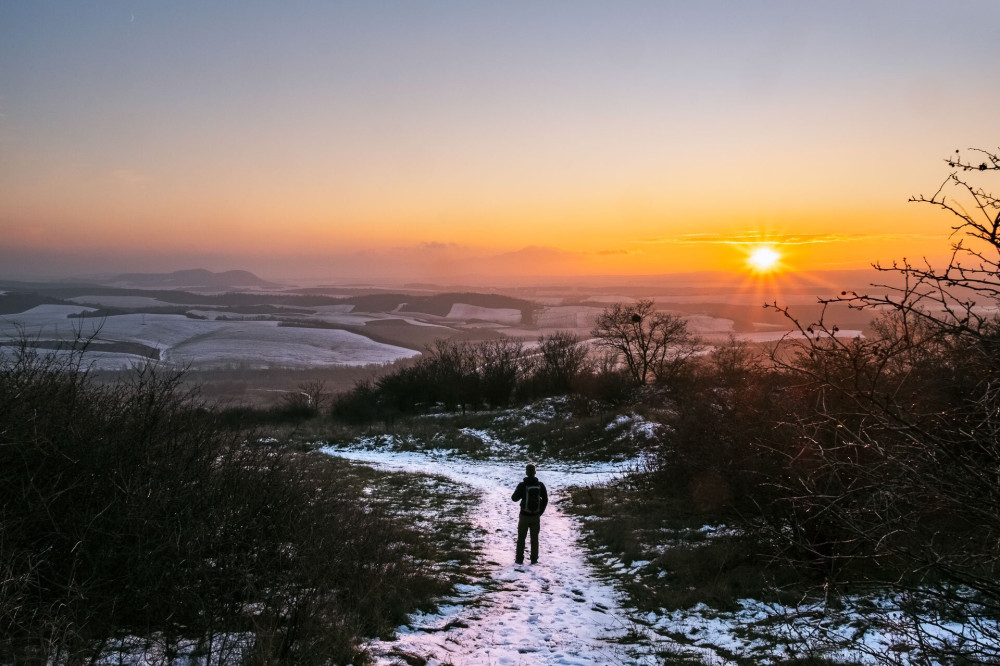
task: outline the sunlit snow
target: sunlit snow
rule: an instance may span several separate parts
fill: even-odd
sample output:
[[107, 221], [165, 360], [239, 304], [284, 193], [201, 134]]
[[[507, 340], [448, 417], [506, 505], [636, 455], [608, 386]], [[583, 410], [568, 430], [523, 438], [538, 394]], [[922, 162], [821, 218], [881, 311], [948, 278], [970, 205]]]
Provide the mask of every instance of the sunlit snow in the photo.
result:
[[396, 641], [374, 641], [370, 645], [382, 666], [398, 663], [391, 653], [401, 650], [428, 658], [428, 666], [456, 665], [509, 666], [539, 664], [591, 666], [661, 663], [653, 655], [648, 642], [632, 645], [619, 642], [637, 628], [620, 604], [620, 594], [594, 571], [578, 541], [580, 537], [578, 523], [560, 509], [563, 491], [569, 486], [607, 481], [626, 467], [612, 464], [539, 466], [539, 476], [549, 489], [550, 505], [542, 519], [539, 564], [513, 564], [518, 507], [509, 497], [523, 476], [522, 460], [507, 464], [450, 458], [444, 452], [406, 453], [377, 450], [327, 448], [327, 453], [396, 470], [441, 474], [482, 492], [471, 517], [483, 532], [483, 581], [459, 589], [456, 598], [447, 601], [438, 614], [414, 616], [408, 625], [400, 627]]

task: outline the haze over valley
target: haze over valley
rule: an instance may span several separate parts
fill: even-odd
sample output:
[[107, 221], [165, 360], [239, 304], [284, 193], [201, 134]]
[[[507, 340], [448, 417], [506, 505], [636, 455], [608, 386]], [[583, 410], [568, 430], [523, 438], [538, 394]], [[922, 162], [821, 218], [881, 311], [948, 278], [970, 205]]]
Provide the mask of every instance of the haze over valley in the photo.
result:
[[[378, 373], [379, 367], [417, 356], [437, 340], [476, 341], [503, 336], [532, 341], [561, 330], [588, 340], [599, 314], [611, 303], [653, 298], [657, 309], [683, 316], [691, 332], [709, 344], [727, 341], [730, 336], [753, 343], [772, 343], [786, 336], [798, 337], [791, 322], [779, 312], [763, 307], [766, 302], [794, 306], [798, 315], [811, 321], [819, 312], [818, 297], [829, 297], [843, 289], [861, 289], [878, 276], [872, 271], [835, 272], [804, 279], [750, 281], [739, 276], [709, 273], [622, 279], [600, 278], [573, 284], [555, 284], [480, 291], [461, 285], [295, 285], [262, 279], [250, 271], [213, 272], [201, 269], [161, 273], [118, 274], [95, 279], [34, 282], [0, 280], [0, 345], [9, 354], [23, 338], [36, 348], [64, 354], [85, 342], [84, 366], [96, 370], [121, 370], [150, 362], [166, 369], [181, 369], [217, 388], [220, 375], [249, 373], [257, 379], [228, 384], [217, 397], [258, 402], [276, 398], [265, 390], [279, 385], [290, 391], [293, 384], [287, 375], [254, 371], [321, 371], [333, 388], [345, 388], [360, 377]], [[854, 312], [844, 307], [835, 310], [843, 335], [858, 335], [868, 324], [871, 314]]]

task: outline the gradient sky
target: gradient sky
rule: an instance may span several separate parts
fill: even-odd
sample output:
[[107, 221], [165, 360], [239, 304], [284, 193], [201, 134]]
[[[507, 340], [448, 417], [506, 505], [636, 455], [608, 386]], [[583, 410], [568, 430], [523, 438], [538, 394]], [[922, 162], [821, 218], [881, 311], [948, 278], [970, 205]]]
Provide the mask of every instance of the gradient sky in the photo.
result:
[[510, 275], [643, 274], [701, 270], [742, 270], [745, 250], [761, 240], [775, 244], [792, 270], [855, 268], [896, 257], [939, 256], [948, 248], [949, 217], [906, 200], [911, 195], [934, 192], [949, 172], [942, 159], [958, 148], [996, 148], [1000, 139], [1000, 1], [855, 1], [807, 2], [532, 1], [168, 2], [3, 0], [0, 4], [0, 275], [58, 275], [189, 268], [251, 269], [267, 277], [434, 280]]

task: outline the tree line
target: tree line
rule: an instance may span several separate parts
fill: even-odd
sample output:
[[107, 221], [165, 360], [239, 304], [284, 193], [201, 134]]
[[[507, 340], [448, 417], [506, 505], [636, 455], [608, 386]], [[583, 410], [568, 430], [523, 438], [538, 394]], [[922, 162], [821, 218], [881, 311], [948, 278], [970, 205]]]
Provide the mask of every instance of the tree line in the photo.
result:
[[564, 331], [546, 335], [530, 346], [524, 340], [508, 337], [476, 342], [436, 341], [421, 357], [377, 379], [364, 381], [336, 399], [332, 408], [334, 416], [350, 422], [368, 422], [435, 409], [448, 411], [504, 407], [540, 397], [578, 393], [614, 403], [623, 401], [637, 388], [651, 382], [664, 383], [677, 375], [699, 347], [682, 316], [656, 311], [652, 300], [641, 300], [632, 304], [615, 304], [605, 309], [597, 319], [590, 341]]

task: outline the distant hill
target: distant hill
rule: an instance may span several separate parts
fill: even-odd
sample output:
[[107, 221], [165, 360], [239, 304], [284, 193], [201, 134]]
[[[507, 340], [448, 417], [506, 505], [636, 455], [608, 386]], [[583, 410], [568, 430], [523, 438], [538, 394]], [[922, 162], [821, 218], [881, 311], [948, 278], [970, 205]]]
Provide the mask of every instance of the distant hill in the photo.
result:
[[250, 288], [267, 289], [281, 288], [281, 285], [263, 280], [249, 271], [235, 270], [216, 273], [205, 269], [192, 269], [165, 273], [137, 273], [121, 274], [106, 280], [107, 283], [138, 288], [167, 289], [229, 290]]
[[0, 294], [0, 315], [16, 314], [24, 312], [39, 305], [52, 304], [63, 304], [67, 302], [55, 297], [42, 295], [35, 293], [9, 293], [5, 292]]

